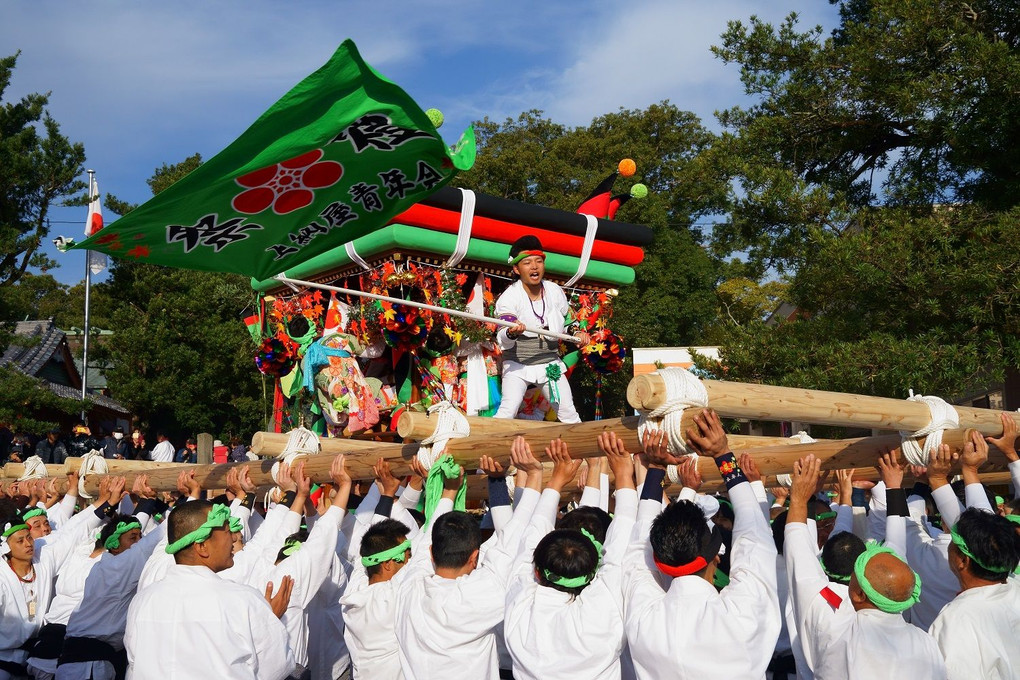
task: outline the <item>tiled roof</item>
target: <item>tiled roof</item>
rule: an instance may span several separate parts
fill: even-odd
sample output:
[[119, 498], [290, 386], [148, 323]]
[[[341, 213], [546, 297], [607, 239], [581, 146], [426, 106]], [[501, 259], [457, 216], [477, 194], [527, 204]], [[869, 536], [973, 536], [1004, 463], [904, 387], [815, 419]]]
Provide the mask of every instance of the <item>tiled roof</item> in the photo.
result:
[[[0, 359], [1, 364], [11, 363], [27, 375], [36, 376], [64, 338], [64, 334], [49, 320], [37, 320], [18, 322], [15, 329], [15, 337]], [[21, 338], [26, 338], [32, 341], [21, 345]]]
[[[96, 393], [89, 393], [88, 397], [95, 405], [125, 414], [129, 414], [129, 411], [113, 399], [104, 395]], [[72, 399], [81, 399], [81, 392], [72, 387], [58, 384], [43, 380], [42, 382], [52, 391], [56, 394], [61, 397]]]

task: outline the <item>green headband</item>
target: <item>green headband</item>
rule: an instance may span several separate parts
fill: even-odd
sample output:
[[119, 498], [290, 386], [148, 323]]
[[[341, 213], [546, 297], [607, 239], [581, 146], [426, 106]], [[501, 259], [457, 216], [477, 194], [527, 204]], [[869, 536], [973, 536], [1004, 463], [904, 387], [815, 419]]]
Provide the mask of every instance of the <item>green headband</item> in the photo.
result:
[[104, 547], [109, 550], [118, 549], [120, 546], [120, 537], [129, 531], [136, 528], [140, 530], [141, 526], [140, 522], [136, 520], [125, 522], [119, 522], [112, 535], [107, 538], [104, 543]]
[[1012, 515], [1005, 515], [1005, 518], [1009, 521], [1014, 523], [1020, 525], [1020, 515], [1014, 515], [1010, 514]]
[[509, 263], [513, 266], [515, 266], [523, 260], [532, 256], [537, 256], [545, 260], [546, 258], [545, 252], [539, 249], [531, 249], [522, 251], [516, 256], [510, 259]]
[[22, 515], [22, 519], [24, 522], [35, 517], [42, 516], [46, 515], [46, 511], [41, 508], [33, 508], [27, 511]]
[[837, 517], [837, 513], [833, 511], [829, 511], [827, 512], [823, 512], [815, 516], [814, 518], [816, 522], [835, 518]]
[[229, 523], [230, 511], [228, 506], [221, 504], [215, 504], [209, 512], [207, 520], [198, 528], [182, 537], [165, 548], [166, 553], [173, 555], [192, 544], [205, 542], [209, 537], [214, 529], [223, 528], [224, 524]]
[[957, 527], [959, 525], [954, 525], [950, 531], [952, 542], [959, 550], [976, 564], [987, 571], [998, 574], [1010, 572], [1010, 568], [1000, 567], [991, 567], [986, 565], [971, 552], [966, 542], [958, 532]]
[[588, 574], [570, 578], [556, 575], [548, 569], [544, 569], [543, 573], [546, 579], [551, 583], [567, 588], [576, 588], [584, 586], [592, 581], [601, 565], [603, 553], [603, 545], [587, 530], [582, 528], [580, 531], [593, 545], [596, 549], [598, 556], [598, 561], [594, 570]]
[[859, 555], [855, 563], [854, 572], [861, 588], [870, 601], [880, 610], [887, 613], [901, 613], [918, 602], [921, 589], [921, 577], [914, 571], [915, 583], [910, 597], [904, 601], [895, 601], [883, 595], [873, 588], [865, 575], [866, 566], [871, 559], [877, 555], [885, 553], [890, 554], [903, 561], [891, 548], [881, 546], [876, 543], [869, 543], [864, 552]]
[[232, 515], [229, 520], [229, 528], [232, 533], [240, 533], [243, 529], [243, 525], [241, 521], [238, 517]]
[[285, 543], [285, 547], [283, 548], [282, 553], [285, 556], [289, 556], [294, 554], [301, 550], [303, 543], [298, 540], [293, 539]]
[[406, 560], [406, 551], [411, 548], [411, 541], [406, 539], [402, 543], [389, 549], [372, 554], [361, 558], [362, 566], [369, 567], [378, 565], [391, 560], [402, 563]]
[[12, 526], [3, 532], [3, 538], [7, 538], [19, 531], [23, 530], [27, 530], [30, 528], [25, 524], [12, 525]]
[[821, 556], [819, 556], [819, 562], [824, 572], [829, 579], [838, 583], [847, 584], [850, 582], [851, 577], [848, 575], [839, 575], [829, 570]]

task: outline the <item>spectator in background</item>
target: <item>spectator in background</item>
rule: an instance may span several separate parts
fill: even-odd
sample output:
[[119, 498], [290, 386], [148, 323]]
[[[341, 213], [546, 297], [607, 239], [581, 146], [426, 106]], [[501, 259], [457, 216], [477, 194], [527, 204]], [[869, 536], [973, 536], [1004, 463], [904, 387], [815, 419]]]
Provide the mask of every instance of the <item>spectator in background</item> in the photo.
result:
[[241, 441], [240, 437], [232, 436], [229, 441], [230, 443], [230, 450], [228, 458], [228, 462], [234, 463], [247, 461], [247, 448]]
[[157, 462], [172, 462], [175, 454], [174, 448], [164, 432], [160, 431], [156, 436], [158, 444], [152, 450], [150, 456], [152, 461]]
[[124, 427], [116, 426], [110, 436], [105, 437], [102, 443], [104, 458], [111, 459], [124, 459], [128, 458], [129, 448], [128, 442], [124, 438]]
[[213, 453], [214, 463], [219, 464], [226, 463], [229, 455], [229, 450], [228, 446], [224, 445], [222, 441], [216, 438], [213, 443]]
[[178, 450], [174, 458], [174, 462], [179, 463], [185, 463], [192, 464], [197, 463], [197, 441], [193, 438], [188, 438], [184, 447]]
[[133, 428], [131, 436], [129, 457], [134, 460], [148, 460], [145, 438], [141, 430], [137, 428]]
[[90, 429], [84, 423], [80, 422], [72, 428], [72, 437], [68, 445], [68, 455], [75, 457], [82, 457], [92, 450], [102, 450], [102, 446], [98, 440], [92, 436]]
[[29, 456], [32, 449], [30, 440], [27, 435], [21, 434], [15, 434], [11, 442], [4, 462], [22, 463]]
[[61, 432], [59, 428], [53, 428], [47, 432], [45, 439], [38, 442], [35, 449], [35, 455], [39, 456], [45, 464], [63, 464], [67, 457], [67, 450], [63, 442], [60, 438]]

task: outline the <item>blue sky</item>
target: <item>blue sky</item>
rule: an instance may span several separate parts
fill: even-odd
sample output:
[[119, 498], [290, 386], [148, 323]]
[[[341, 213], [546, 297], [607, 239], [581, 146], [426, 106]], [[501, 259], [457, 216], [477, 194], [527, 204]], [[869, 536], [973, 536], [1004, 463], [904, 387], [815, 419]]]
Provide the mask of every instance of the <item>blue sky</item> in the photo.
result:
[[[7, 0], [0, 11], [0, 55], [22, 51], [5, 102], [31, 92], [51, 92], [49, 109], [66, 136], [85, 145], [88, 167], [96, 170], [100, 191], [139, 203], [151, 196], [145, 180], [163, 163], [175, 163], [198, 151], [207, 160], [227, 145], [294, 84], [323, 64], [346, 37], [354, 39], [367, 62], [408, 91], [423, 108], [438, 107], [447, 117], [442, 132], [451, 142], [469, 122], [486, 116], [499, 120], [533, 108], [566, 125], [584, 125], [597, 115], [623, 108], [641, 108], [666, 98], [716, 128], [713, 112], [742, 102], [738, 68], [721, 64], [709, 51], [730, 21], [756, 15], [776, 23], [793, 10], [800, 15], [802, 27], [836, 25], [836, 12], [827, 0], [716, 0], [710, 3], [675, 0], [504, 2], [479, 0], [395, 2], [220, 0], [154, 2], [115, 0], [96, 3], [28, 0]], [[64, 283], [77, 283], [83, 277], [83, 253], [60, 254], [47, 242], [47, 252], [62, 264], [53, 274]], [[86, 209], [54, 209], [52, 235], [81, 236]]]

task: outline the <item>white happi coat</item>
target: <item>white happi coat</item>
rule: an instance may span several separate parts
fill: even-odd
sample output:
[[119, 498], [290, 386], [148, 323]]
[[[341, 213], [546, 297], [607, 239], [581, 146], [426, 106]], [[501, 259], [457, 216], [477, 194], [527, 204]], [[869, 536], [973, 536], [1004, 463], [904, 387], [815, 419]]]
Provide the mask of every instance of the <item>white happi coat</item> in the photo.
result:
[[1006, 583], [972, 588], [961, 593], [943, 609], [932, 625], [930, 631], [937, 641], [945, 658], [950, 680], [1006, 680], [1020, 678], [1020, 583], [1011, 578]]

